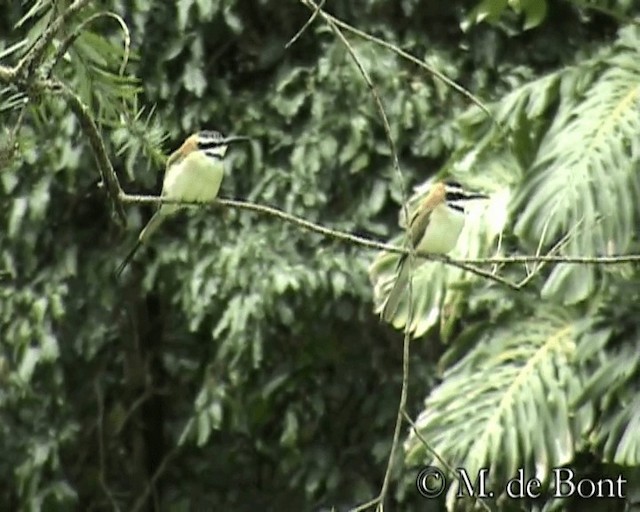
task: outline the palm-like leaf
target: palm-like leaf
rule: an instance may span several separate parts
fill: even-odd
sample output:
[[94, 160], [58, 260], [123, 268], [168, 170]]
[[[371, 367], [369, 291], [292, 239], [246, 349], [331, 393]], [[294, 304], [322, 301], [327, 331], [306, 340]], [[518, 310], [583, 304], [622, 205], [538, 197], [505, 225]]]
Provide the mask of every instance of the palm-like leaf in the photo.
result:
[[[637, 171], [640, 155], [640, 61], [637, 57], [640, 41], [634, 33], [624, 36], [615, 55], [604, 63], [606, 67], [599, 77], [589, 85], [581, 97], [566, 90], [562, 96], [558, 112], [539, 149], [518, 200], [514, 202], [514, 211], [521, 211], [516, 227], [516, 233], [533, 248], [541, 241], [547, 247], [576, 226], [580, 226], [563, 250], [565, 254], [598, 256], [627, 250], [634, 234], [638, 215], [636, 204], [640, 193], [640, 182]], [[594, 268], [582, 268], [559, 265], [549, 274], [542, 295], [556, 297], [568, 304], [586, 299], [593, 291], [597, 282]], [[631, 47], [629, 40], [635, 41], [635, 49]]]
[[[584, 323], [566, 314], [543, 312], [532, 318], [514, 322], [494, 331], [488, 331], [471, 352], [445, 373], [443, 383], [431, 393], [416, 423], [422, 435], [434, 450], [450, 464], [463, 467], [472, 475], [482, 468], [488, 468], [496, 488], [518, 473], [517, 468], [525, 468], [529, 475], [544, 480], [552, 468], [572, 461], [577, 442], [590, 426], [592, 419], [588, 406], [572, 411], [571, 406], [582, 387], [581, 373], [576, 371], [577, 344], [592, 341], [583, 337]], [[414, 464], [431, 459], [418, 437], [412, 433], [406, 443], [408, 462]], [[448, 497], [452, 499], [457, 489], [452, 486]]]
[[604, 460], [613, 462], [622, 466], [638, 466], [640, 462], [640, 395], [636, 389], [635, 396], [629, 397], [624, 405], [617, 412], [614, 416], [605, 421], [600, 430], [600, 440], [603, 444]]
[[17, 92], [13, 90], [9, 87], [0, 89], [0, 113], [4, 114], [6, 110], [7, 111], [13, 110], [19, 108], [20, 106], [24, 106], [27, 98], [25, 94], [21, 92]]
[[625, 466], [636, 466], [640, 464], [640, 403], [637, 386], [632, 383], [637, 379], [640, 372], [640, 362], [637, 356], [640, 345], [640, 340], [621, 343], [617, 339], [617, 346], [606, 351], [601, 350], [609, 335], [600, 336], [600, 343], [594, 343], [590, 348], [598, 360], [598, 365], [590, 374], [582, 391], [575, 401], [575, 408], [589, 401], [600, 404], [602, 420], [595, 425], [593, 437], [597, 448], [602, 454], [605, 461]]

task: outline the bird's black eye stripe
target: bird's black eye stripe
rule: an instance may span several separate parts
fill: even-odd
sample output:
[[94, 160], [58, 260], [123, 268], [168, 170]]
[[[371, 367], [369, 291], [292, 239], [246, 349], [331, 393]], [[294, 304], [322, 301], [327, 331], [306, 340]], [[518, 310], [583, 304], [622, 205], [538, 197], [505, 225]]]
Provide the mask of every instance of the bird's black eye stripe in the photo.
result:
[[223, 160], [223, 156], [218, 153], [219, 152], [211, 151], [212, 148], [207, 148], [209, 149], [205, 149], [204, 152], [207, 157], [212, 158], [216, 160]]
[[469, 199], [470, 194], [469, 193], [457, 190], [452, 190], [450, 191], [446, 191], [446, 200], [449, 201], [464, 200]]
[[445, 198], [447, 202], [454, 201], [465, 201], [477, 199], [486, 199], [489, 197], [482, 193], [466, 190], [462, 188], [457, 188], [448, 186], [445, 191]]
[[225, 144], [222, 140], [218, 141], [214, 140], [202, 140], [198, 142], [198, 147], [203, 150], [212, 149], [220, 146]]

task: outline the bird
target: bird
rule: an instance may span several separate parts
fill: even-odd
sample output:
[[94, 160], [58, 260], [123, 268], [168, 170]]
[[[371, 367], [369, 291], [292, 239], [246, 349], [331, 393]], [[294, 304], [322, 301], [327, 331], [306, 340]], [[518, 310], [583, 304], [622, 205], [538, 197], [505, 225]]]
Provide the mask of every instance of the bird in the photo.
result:
[[[248, 137], [242, 136], [234, 136], [224, 137], [220, 132], [212, 130], [203, 130], [188, 136], [181, 146], [169, 156], [166, 165], [161, 197], [171, 199], [196, 202], [201, 201], [211, 201], [216, 198], [224, 175], [224, 158], [229, 145], [238, 142], [252, 140]], [[118, 267], [115, 274], [118, 278], [141, 246], [148, 241], [151, 236], [168, 216], [178, 211], [184, 206], [173, 204], [161, 204], [153, 216], [139, 234], [137, 241]]]
[[[447, 254], [455, 247], [465, 222], [465, 201], [489, 198], [484, 194], [465, 190], [460, 183], [450, 180], [437, 182], [433, 185], [426, 196], [412, 214], [409, 221], [409, 235], [411, 245], [416, 251], [435, 254]], [[384, 303], [381, 312], [382, 319], [390, 323], [397, 312], [398, 307], [407, 287], [411, 272], [408, 254], [402, 254], [399, 259], [396, 269], [396, 278], [391, 290]]]

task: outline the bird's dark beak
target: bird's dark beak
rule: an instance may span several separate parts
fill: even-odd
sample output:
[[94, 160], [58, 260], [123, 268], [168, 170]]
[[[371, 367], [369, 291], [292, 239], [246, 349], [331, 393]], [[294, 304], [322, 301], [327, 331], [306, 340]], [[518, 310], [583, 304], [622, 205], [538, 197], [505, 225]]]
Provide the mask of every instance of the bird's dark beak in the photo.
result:
[[464, 198], [468, 200], [483, 199], [489, 199], [489, 196], [485, 194], [473, 192], [474, 193], [467, 193], [466, 198]]
[[240, 142], [247, 142], [253, 140], [249, 137], [245, 136], [231, 136], [223, 138], [220, 142], [219, 140], [219, 144], [226, 144], [226, 145], [235, 143]]

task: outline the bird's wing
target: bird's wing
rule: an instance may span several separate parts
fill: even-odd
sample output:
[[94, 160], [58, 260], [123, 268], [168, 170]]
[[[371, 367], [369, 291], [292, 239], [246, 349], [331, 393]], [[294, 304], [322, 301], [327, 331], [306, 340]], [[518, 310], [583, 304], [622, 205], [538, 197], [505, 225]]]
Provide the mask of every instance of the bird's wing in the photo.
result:
[[414, 248], [418, 246], [420, 241], [423, 237], [426, 231], [429, 221], [431, 210], [421, 209], [415, 213], [415, 214], [412, 218], [410, 224], [410, 229], [411, 243]]
[[166, 162], [165, 169], [165, 173], [168, 168], [180, 157], [180, 153], [178, 149], [172, 153], [168, 158]]
[[[387, 321], [391, 322], [397, 310], [401, 300], [405, 292], [411, 273], [411, 267], [406, 253], [399, 257], [396, 272], [395, 282], [382, 309], [382, 318]], [[432, 210], [441, 202], [442, 197], [435, 194], [429, 194], [421, 204], [416, 209], [412, 214], [409, 224], [411, 243], [414, 248], [417, 248], [426, 231]]]
[[167, 160], [164, 173], [163, 180], [163, 185], [161, 195], [164, 195], [166, 184], [167, 178], [170, 170], [174, 164], [178, 163], [178, 161], [182, 156], [180, 150], [176, 150], [171, 154]]
[[412, 245], [414, 248], [418, 246], [426, 231], [429, 221], [432, 212], [439, 203], [442, 202], [442, 198], [440, 194], [436, 193], [430, 193], [420, 205], [416, 209], [411, 217], [409, 224]]

